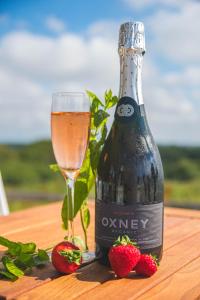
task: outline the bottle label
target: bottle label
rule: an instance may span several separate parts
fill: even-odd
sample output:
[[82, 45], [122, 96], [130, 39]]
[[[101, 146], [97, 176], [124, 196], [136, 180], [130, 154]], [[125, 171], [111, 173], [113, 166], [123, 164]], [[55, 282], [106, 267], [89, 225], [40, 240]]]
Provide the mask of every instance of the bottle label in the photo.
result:
[[140, 249], [149, 249], [157, 247], [162, 245], [163, 225], [163, 202], [159, 203], [147, 205], [127, 205], [123, 206], [112, 203], [105, 203], [102, 201], [96, 200], [96, 216], [95, 229], [96, 243], [98, 243], [104, 247], [108, 247], [112, 246], [113, 242], [120, 236], [124, 235], [128, 235], [130, 239], [136, 241]]
[[122, 97], [119, 101], [116, 108], [115, 115], [115, 120], [119, 121], [124, 123], [136, 120], [140, 115], [140, 111], [139, 106], [135, 100], [133, 98], [129, 97]]

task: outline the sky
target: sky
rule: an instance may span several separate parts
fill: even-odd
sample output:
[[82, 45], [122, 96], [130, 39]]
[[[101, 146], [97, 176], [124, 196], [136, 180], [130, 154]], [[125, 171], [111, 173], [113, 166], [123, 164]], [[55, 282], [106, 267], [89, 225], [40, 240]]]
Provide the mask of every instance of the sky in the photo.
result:
[[26, 143], [42, 139], [50, 138], [50, 109], [52, 92], [59, 91], [82, 91], [89, 89], [102, 97], [105, 90], [111, 88], [114, 94], [118, 95], [119, 85], [119, 59], [117, 51], [118, 33], [120, 24], [127, 21], [144, 21], [146, 41], [146, 51], [143, 68], [143, 95], [150, 127], [157, 143], [164, 144], [191, 145], [200, 145], [200, 16], [200, 2], [189, 0], [95, 0], [76, 1], [58, 0], [0, 0], [0, 143]]

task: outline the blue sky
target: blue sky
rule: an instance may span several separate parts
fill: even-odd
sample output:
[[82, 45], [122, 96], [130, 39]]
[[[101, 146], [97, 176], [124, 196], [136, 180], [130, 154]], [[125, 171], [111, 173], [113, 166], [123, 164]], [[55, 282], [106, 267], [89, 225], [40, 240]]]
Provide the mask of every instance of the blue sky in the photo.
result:
[[134, 20], [143, 21], [145, 26], [147, 52], [144, 59], [143, 78], [143, 85], [144, 97], [150, 125], [157, 142], [167, 144], [179, 144], [194, 145], [200, 143], [199, 129], [200, 125], [200, 39], [198, 31], [200, 24], [200, 2], [189, 0], [108, 0], [87, 1], [45, 0], [0, 0], [0, 128], [4, 128], [0, 133], [0, 143], [15, 142], [27, 142], [50, 137], [49, 120], [51, 93], [56, 90], [79, 90], [90, 89], [102, 96], [106, 88], [112, 88], [114, 93], [118, 94], [119, 78], [119, 63], [117, 49], [118, 30], [121, 23], [125, 21]]
[[[120, 22], [123, 19], [132, 19], [133, 14], [129, 7], [120, 0], [116, 0], [104, 1], [100, 0], [92, 1], [84, 1], [78, 0], [74, 1], [60, 0], [28, 0], [19, 0], [15, 1], [11, 0], [1, 0], [1, 14], [9, 14], [12, 20], [12, 24], [9, 24], [5, 30], [1, 28], [1, 32], [12, 29], [16, 25], [19, 20], [23, 20], [29, 24], [29, 28], [36, 32], [50, 34], [44, 27], [43, 20], [48, 15], [53, 15], [64, 22], [71, 31], [80, 31], [91, 23], [97, 20], [108, 19], [106, 18], [117, 20]], [[138, 11], [134, 14], [135, 18], [143, 19], [147, 14], [151, 14], [152, 8], [151, 9], [143, 10], [142, 12]]]

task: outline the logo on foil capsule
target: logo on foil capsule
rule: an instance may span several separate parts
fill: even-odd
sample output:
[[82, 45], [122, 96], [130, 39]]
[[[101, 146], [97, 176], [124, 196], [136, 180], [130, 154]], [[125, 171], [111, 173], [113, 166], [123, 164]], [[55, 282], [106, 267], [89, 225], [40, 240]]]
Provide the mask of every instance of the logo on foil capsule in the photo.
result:
[[117, 112], [118, 116], [123, 117], [129, 117], [133, 115], [134, 111], [134, 109], [132, 105], [128, 104], [122, 104], [117, 108]]

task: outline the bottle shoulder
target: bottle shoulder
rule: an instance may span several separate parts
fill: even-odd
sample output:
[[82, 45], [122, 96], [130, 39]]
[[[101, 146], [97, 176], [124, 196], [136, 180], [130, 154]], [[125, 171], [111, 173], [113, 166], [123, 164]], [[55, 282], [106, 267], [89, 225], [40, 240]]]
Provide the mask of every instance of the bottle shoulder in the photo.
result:
[[133, 130], [130, 130], [128, 135], [123, 132], [120, 133], [117, 129], [114, 124], [107, 138], [101, 153], [99, 163], [98, 172], [101, 172], [103, 169], [103, 173], [108, 172], [112, 169], [114, 172], [118, 172], [119, 169], [123, 168], [124, 171], [131, 171], [137, 173], [137, 172], [150, 173], [152, 168], [157, 170], [159, 176], [163, 178], [163, 169], [161, 160], [158, 148], [154, 140], [150, 131], [146, 134], [137, 133]]

